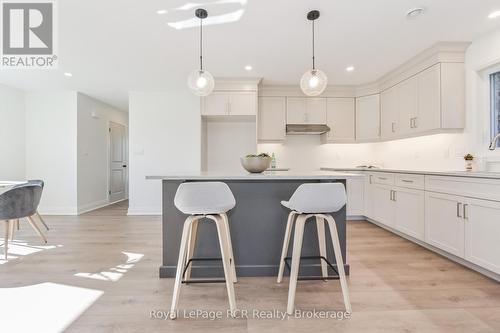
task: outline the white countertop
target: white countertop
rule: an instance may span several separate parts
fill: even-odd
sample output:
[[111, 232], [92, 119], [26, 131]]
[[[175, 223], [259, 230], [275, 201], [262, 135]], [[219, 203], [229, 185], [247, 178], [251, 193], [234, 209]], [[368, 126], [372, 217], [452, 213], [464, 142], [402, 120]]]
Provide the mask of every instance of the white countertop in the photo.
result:
[[428, 175], [449, 176], [458, 177], [481, 178], [500, 179], [500, 172], [490, 172], [468, 171], [437, 171], [415, 170], [390, 169], [378, 168], [343, 168], [323, 167], [320, 169], [325, 171], [346, 172], [364, 171], [375, 172], [397, 173], [416, 174]]
[[282, 171], [268, 171], [258, 174], [253, 174], [245, 172], [235, 173], [221, 173], [207, 172], [180, 174], [156, 175], [146, 176], [146, 179], [167, 180], [328, 180], [345, 179], [362, 177], [361, 175], [343, 172], [324, 170], [317, 170], [319, 171], [304, 172]]

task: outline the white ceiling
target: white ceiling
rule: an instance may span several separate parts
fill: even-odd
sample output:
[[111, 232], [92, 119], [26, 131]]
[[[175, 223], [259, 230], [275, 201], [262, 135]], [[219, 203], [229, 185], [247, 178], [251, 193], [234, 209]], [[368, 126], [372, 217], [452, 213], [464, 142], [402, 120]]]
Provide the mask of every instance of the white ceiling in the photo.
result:
[[[352, 85], [371, 82], [438, 41], [469, 41], [480, 35], [500, 26], [500, 19], [493, 20], [486, 18], [491, 11], [500, 9], [499, 0], [267, 0], [205, 0], [200, 4], [213, 16], [244, 10], [240, 21], [205, 27], [205, 67], [216, 77], [263, 77], [266, 84], [297, 84], [303, 72], [310, 67], [311, 27], [305, 16], [310, 9], [319, 9], [322, 13], [316, 25], [316, 45], [317, 67], [325, 71], [331, 84]], [[59, 69], [42, 71], [28, 70], [0, 70], [0, 83], [26, 90], [65, 89], [77, 90], [126, 110], [128, 109], [128, 90], [162, 90], [175, 87], [185, 87], [188, 73], [198, 66], [198, 29], [175, 30], [166, 24], [191, 18], [195, 10], [174, 10], [190, 2], [175, 0], [170, 1], [148, 0], [65, 0], [59, 2]], [[426, 13], [417, 19], [408, 21], [405, 17], [406, 10], [416, 6], [426, 6]], [[355, 71], [349, 73], [344, 70], [349, 65], [356, 66]], [[244, 70], [246, 64], [251, 64], [254, 68], [251, 73]], [[167, 14], [159, 15], [155, 12], [160, 9], [168, 10]], [[73, 77], [64, 77], [63, 72], [71, 72]]]

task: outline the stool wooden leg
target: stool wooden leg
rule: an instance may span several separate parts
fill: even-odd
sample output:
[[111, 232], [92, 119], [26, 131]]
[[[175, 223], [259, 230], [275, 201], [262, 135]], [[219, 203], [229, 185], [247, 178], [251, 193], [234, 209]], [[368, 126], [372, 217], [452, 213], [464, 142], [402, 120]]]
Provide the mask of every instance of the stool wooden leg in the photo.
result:
[[[187, 265], [189, 260], [193, 257], [197, 235], [197, 231], [199, 220], [194, 220], [191, 225], [190, 232], [188, 240], [188, 249], [185, 262], [185, 265]], [[186, 270], [185, 276], [185, 280], [189, 280], [191, 276], [191, 271], [193, 263], [191, 261], [191, 263]]]
[[179, 252], [179, 255], [175, 280], [174, 284], [174, 288], [170, 313], [170, 318], [175, 319], [177, 315], [177, 310], [180, 292], [182, 281], [182, 277], [187, 249], [189, 233], [191, 226], [192, 222], [199, 218], [194, 216], [189, 216], [184, 223]]
[[4, 221], [5, 223], [5, 230], [4, 247], [4, 259], [7, 260], [8, 258], [8, 240], [10, 229], [10, 221], [6, 220], [8, 221]]
[[277, 281], [277, 283], [281, 283], [282, 281], [284, 271], [285, 263], [285, 258], [287, 254], [288, 250], [291, 233], [292, 228], [294, 219], [296, 214], [298, 214], [294, 211], [291, 211], [288, 217], [285, 233], [283, 242], [283, 246], [280, 260], [278, 276]]
[[16, 219], [17, 230], [20, 230], [20, 226], [19, 219]]
[[223, 218], [219, 215], [214, 216], [210, 215], [206, 217], [215, 221], [217, 228], [218, 235], [222, 258], [227, 290], [230, 308], [231, 314], [234, 314], [236, 310], [236, 305], [234, 288], [233, 281], [233, 276], [230, 265], [228, 244], [226, 231], [225, 224]]
[[351, 307], [349, 294], [347, 282], [345, 273], [344, 266], [340, 244], [337, 230], [335, 221], [333, 217], [329, 215], [324, 215], [324, 216], [328, 222], [336, 259], [338, 273], [339, 273], [340, 280], [346, 311], [350, 313], [352, 312]]
[[307, 216], [303, 215], [299, 215], [295, 224], [294, 241], [293, 245], [292, 258], [290, 277], [287, 311], [289, 315], [293, 315], [296, 289], [297, 282], [300, 262], [301, 251], [303, 238], [304, 228]]
[[47, 243], [47, 240], [41, 231], [31, 217], [26, 217], [29, 223], [36, 232], [42, 239], [45, 242], [43, 243]]
[[233, 282], [236, 283], [237, 281], [237, 276], [235, 267], [235, 263], [233, 251], [232, 242], [229, 225], [227, 214], [220, 214], [223, 219], [224, 224], [226, 229], [227, 241], [229, 249], [230, 262], [232, 271], [233, 278]]
[[[325, 227], [325, 220], [319, 216], [316, 216], [316, 224], [318, 237], [319, 251], [321, 256], [326, 258], [327, 254], [326, 248]], [[323, 260], [321, 260], [321, 267], [322, 275], [323, 279], [328, 277], [328, 272], [327, 263]]]

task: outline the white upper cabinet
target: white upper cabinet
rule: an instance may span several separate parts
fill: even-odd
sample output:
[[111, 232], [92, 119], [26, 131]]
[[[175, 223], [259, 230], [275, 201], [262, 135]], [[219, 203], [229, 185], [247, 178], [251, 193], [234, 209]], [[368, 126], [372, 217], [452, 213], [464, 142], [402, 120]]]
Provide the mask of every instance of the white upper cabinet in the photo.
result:
[[438, 130], [455, 129], [460, 129], [464, 128], [465, 110], [465, 75], [463, 63], [438, 63], [400, 82], [381, 93], [381, 139], [389, 139], [427, 133]]
[[326, 134], [327, 141], [332, 142], [354, 142], [355, 138], [355, 103], [354, 98], [327, 98], [327, 125], [330, 127], [331, 131]]
[[385, 139], [388, 138], [393, 138], [397, 136], [398, 122], [399, 117], [398, 102], [398, 95], [396, 86], [391, 88], [381, 93], [381, 138]]
[[286, 124], [326, 124], [327, 112], [327, 102], [326, 98], [314, 98], [292, 97], [287, 97]]
[[260, 97], [259, 100], [258, 127], [258, 142], [279, 142], [285, 140], [286, 132], [285, 126], [286, 122], [286, 97]]
[[355, 116], [356, 128], [355, 132], [357, 141], [368, 141], [377, 140], [380, 135], [380, 97], [379, 93], [374, 95], [360, 97], [356, 99]]
[[211, 94], [202, 98], [201, 114], [205, 116], [221, 116], [242, 115], [255, 116], [257, 112], [257, 93], [252, 91], [216, 91]]

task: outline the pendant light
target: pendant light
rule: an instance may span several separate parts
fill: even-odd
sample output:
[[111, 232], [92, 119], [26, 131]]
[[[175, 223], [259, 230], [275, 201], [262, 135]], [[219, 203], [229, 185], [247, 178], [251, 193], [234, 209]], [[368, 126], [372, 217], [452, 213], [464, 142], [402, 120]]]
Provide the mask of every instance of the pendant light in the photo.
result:
[[324, 72], [315, 68], [315, 38], [314, 21], [319, 18], [320, 14], [319, 10], [312, 10], [307, 15], [307, 19], [312, 21], [312, 68], [305, 73], [303, 75], [300, 82], [301, 89], [303, 93], [309, 96], [317, 96], [321, 94], [325, 89], [327, 85], [328, 80]]
[[208, 71], [204, 70], [203, 65], [203, 19], [207, 18], [208, 14], [206, 10], [201, 8], [195, 10], [195, 16], [200, 19], [200, 68], [191, 72], [188, 78], [188, 85], [194, 94], [200, 96], [207, 96], [213, 91], [215, 83], [212, 75]]

